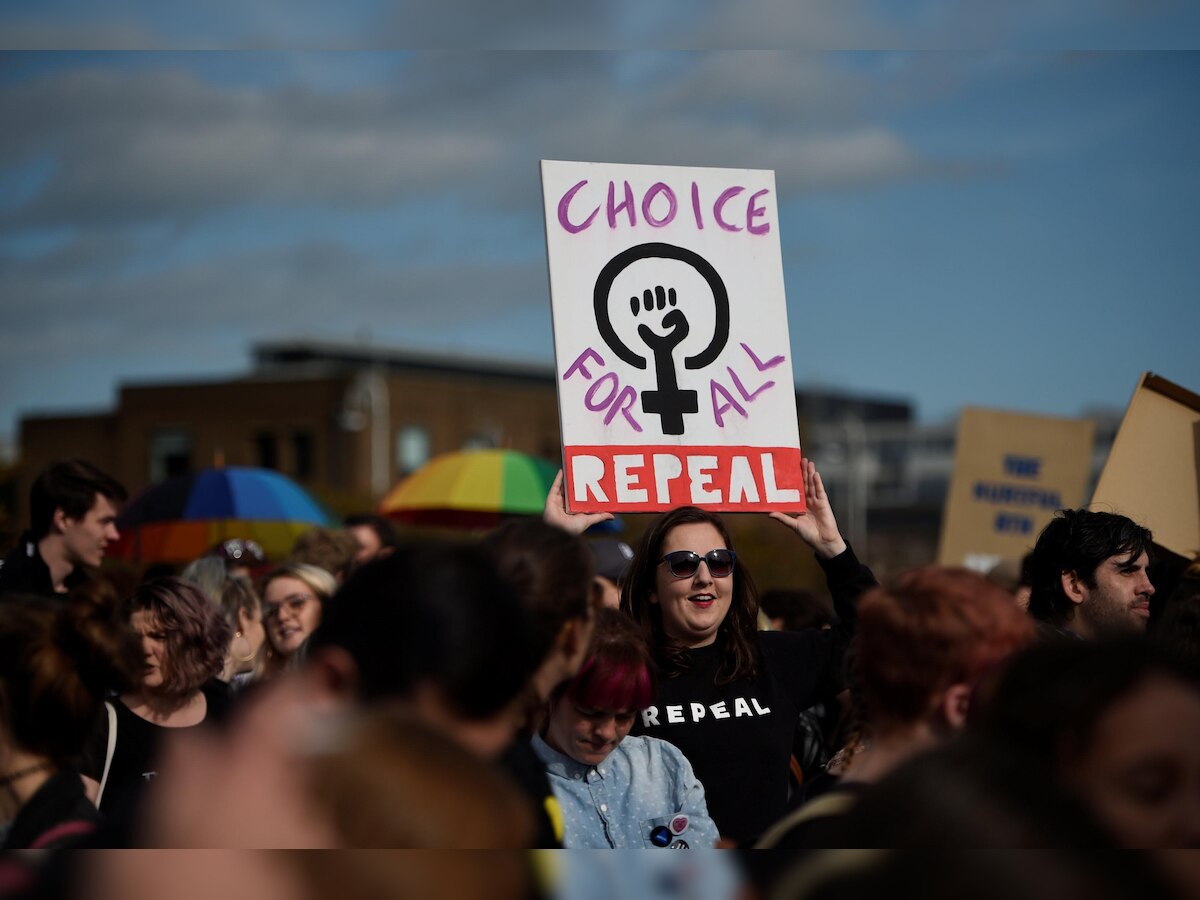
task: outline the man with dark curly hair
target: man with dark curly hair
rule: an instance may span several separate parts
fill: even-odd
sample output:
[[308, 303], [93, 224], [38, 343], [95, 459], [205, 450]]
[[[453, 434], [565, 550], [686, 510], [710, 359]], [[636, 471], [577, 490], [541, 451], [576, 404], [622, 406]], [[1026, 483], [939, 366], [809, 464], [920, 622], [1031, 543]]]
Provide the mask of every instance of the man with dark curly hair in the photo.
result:
[[1089, 639], [1131, 633], [1144, 633], [1149, 615], [1149, 601], [1155, 590], [1148, 576], [1152, 533], [1123, 515], [1079, 509], [1060, 510], [1039, 536], [1030, 560], [1032, 591], [1028, 609], [1031, 615], [1043, 623], [1046, 631], [1062, 636]]

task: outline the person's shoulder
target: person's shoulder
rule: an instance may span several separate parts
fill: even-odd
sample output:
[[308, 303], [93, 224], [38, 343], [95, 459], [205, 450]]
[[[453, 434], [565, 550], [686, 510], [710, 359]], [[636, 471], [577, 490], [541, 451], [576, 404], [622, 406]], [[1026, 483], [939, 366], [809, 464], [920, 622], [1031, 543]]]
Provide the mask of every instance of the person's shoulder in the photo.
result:
[[761, 646], [770, 646], [795, 642], [803, 636], [817, 629], [789, 630], [772, 630], [760, 630], [755, 633]]
[[659, 738], [641, 734], [629, 734], [619, 742], [613, 753], [630, 761], [636, 760], [646, 764], [665, 755], [669, 752], [663, 748], [673, 748], [672, 744]]
[[671, 743], [660, 738], [639, 734], [630, 734], [621, 741], [618, 747], [628, 752], [639, 750], [647, 752], [652, 752], [658, 750], [663, 746], [674, 747]]
[[809, 628], [795, 631], [781, 630], [764, 630], [756, 632], [756, 638], [760, 649], [765, 655], [786, 654], [797, 648], [810, 645], [825, 633], [823, 629]]
[[37, 545], [32, 536], [31, 532], [27, 531], [22, 533], [9, 549], [5, 552], [0, 560], [0, 572], [3, 567], [18, 564], [23, 560], [29, 560], [39, 555], [37, 549]]
[[771, 826], [758, 840], [755, 847], [762, 849], [798, 850], [807, 849], [823, 849], [839, 846], [835, 839], [839, 826], [854, 809], [869, 786], [859, 782], [844, 782], [840, 780], [826, 790], [791, 811]]
[[0, 560], [0, 594], [45, 594], [48, 584], [42, 584], [43, 580], [48, 582], [48, 573], [45, 579], [38, 578], [37, 562], [41, 561], [35, 545], [27, 534], [21, 537]]
[[618, 746], [624, 755], [631, 757], [636, 756], [643, 757], [647, 762], [674, 767], [691, 766], [683, 752], [674, 744], [666, 740], [646, 735], [628, 735]]
[[765, 670], [789, 684], [810, 668], [814, 658], [820, 656], [822, 647], [834, 639], [835, 632], [827, 629], [810, 628], [797, 631], [758, 631], [758, 647]]
[[1079, 634], [1062, 625], [1041, 619], [1034, 619], [1035, 630], [1039, 640], [1049, 643], [1073, 643], [1083, 640]]

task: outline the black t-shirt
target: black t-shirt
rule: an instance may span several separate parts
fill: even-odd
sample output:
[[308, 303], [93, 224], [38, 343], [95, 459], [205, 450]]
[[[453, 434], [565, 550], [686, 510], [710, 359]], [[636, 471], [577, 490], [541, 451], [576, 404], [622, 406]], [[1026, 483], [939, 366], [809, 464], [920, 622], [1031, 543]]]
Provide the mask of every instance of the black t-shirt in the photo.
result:
[[705, 790], [708, 809], [723, 836], [743, 841], [753, 838], [785, 812], [788, 796], [789, 766], [797, 715], [837, 688], [834, 676], [840, 656], [830, 633], [814, 630], [802, 632], [761, 632], [757, 634], [761, 661], [758, 677], [719, 685], [714, 683], [721, 660], [721, 646], [716, 644], [690, 651], [691, 670], [677, 677], [661, 679], [654, 705], [641, 712], [633, 732], [660, 738], [676, 745], [690, 761]]
[[840, 620], [835, 629], [792, 632], [758, 632], [759, 663], [757, 677], [718, 686], [715, 682], [721, 659], [721, 642], [689, 651], [690, 668], [678, 676], [660, 678], [654, 704], [639, 715], [632, 732], [671, 741], [685, 754], [704, 787], [708, 809], [722, 835], [743, 844], [751, 841], [787, 811], [790, 761], [797, 718], [801, 711], [833, 697], [843, 686], [843, 660], [856, 619], [853, 600], [876, 580], [849, 549], [834, 560], [822, 561]]

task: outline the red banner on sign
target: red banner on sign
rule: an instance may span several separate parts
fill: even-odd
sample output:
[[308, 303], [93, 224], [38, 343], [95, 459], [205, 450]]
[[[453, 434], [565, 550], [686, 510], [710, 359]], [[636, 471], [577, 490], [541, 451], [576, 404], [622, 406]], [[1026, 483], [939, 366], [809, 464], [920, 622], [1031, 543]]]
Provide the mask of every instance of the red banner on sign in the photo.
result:
[[609, 446], [566, 446], [565, 451], [567, 508], [577, 512], [621, 511], [626, 512], [653, 512], [689, 505], [715, 510], [743, 512], [776, 510], [796, 513], [805, 510], [800, 448], [783, 447], [703, 446], [680, 447], [651, 445]]

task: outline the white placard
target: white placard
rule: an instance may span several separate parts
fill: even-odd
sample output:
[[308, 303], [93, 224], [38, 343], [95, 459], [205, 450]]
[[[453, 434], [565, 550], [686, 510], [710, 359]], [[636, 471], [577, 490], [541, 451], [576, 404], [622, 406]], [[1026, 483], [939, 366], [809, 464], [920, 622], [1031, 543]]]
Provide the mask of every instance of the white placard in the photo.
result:
[[574, 511], [656, 511], [684, 505], [734, 511], [803, 509], [800, 451], [773, 171], [541, 161], [567, 502]]

